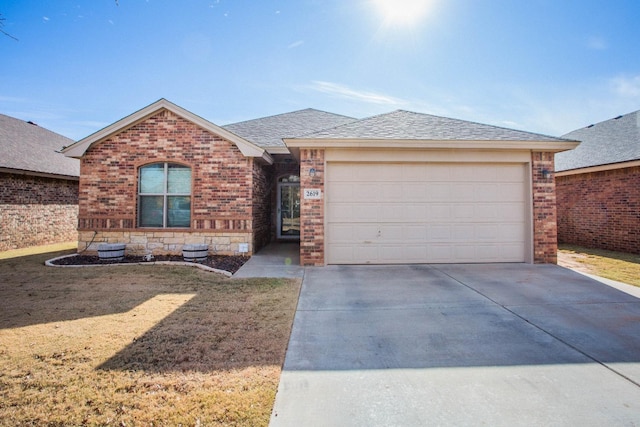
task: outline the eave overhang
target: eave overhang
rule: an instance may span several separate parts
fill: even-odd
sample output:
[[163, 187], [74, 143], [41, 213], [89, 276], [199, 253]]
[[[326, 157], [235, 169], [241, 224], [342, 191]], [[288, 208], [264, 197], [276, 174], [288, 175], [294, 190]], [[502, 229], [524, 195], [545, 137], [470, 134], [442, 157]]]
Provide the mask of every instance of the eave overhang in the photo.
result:
[[312, 149], [323, 149], [334, 148], [351, 149], [355, 148], [364, 149], [400, 149], [427, 150], [431, 149], [438, 150], [446, 149], [465, 150], [527, 150], [539, 152], [559, 152], [574, 149], [579, 145], [579, 141], [566, 140], [542, 141], [496, 140], [433, 140], [401, 139], [340, 139], [288, 138], [283, 140], [295, 158], [299, 161], [301, 148]]

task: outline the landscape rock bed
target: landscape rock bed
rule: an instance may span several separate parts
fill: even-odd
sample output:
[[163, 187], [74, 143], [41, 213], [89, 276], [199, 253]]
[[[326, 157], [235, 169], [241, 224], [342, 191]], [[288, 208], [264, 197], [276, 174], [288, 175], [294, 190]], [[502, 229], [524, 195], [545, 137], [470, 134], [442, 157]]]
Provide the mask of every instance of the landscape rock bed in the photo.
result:
[[[154, 256], [152, 260], [147, 261], [144, 257], [126, 255], [123, 260], [115, 261], [109, 261], [101, 260], [98, 256], [86, 255], [76, 255], [52, 260], [52, 265], [65, 266], [98, 265], [123, 264], [153, 264], [157, 262], [164, 262], [168, 261], [181, 263], [185, 261], [181, 255], [160, 255]], [[209, 256], [204, 260], [197, 263], [214, 269], [226, 271], [233, 274], [250, 258], [243, 256], [228, 256], [216, 255], [214, 256]]]

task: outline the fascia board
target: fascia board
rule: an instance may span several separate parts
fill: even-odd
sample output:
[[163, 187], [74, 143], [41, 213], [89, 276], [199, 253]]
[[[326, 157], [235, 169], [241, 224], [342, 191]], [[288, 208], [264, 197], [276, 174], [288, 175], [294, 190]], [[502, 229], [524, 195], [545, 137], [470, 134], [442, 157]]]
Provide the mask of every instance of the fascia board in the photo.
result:
[[49, 178], [61, 179], [71, 181], [79, 181], [79, 176], [71, 175], [65, 175], [52, 173], [33, 171], [0, 167], [0, 173], [14, 174], [19, 175], [33, 176]]
[[569, 150], [579, 146], [579, 141], [502, 141], [466, 140], [415, 140], [393, 139], [315, 139], [292, 138], [283, 140], [289, 149], [298, 148], [400, 148], [423, 149], [502, 149], [506, 150], [525, 149], [535, 151], [556, 152]]
[[290, 154], [290, 150], [285, 146], [266, 146], [265, 148], [269, 154]]
[[554, 176], [558, 177], [581, 174], [613, 170], [640, 166], [640, 159], [635, 161], [623, 162], [604, 165], [593, 166], [574, 169], [554, 172]]

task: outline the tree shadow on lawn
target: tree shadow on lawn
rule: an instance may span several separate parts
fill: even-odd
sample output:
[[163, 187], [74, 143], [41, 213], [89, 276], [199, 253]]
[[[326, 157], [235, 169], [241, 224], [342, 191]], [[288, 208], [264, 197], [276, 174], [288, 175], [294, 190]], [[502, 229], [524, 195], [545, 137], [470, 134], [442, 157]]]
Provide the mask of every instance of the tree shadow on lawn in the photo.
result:
[[[230, 280], [223, 276], [187, 267], [153, 266], [135, 266], [72, 268], [54, 268], [44, 266], [44, 261], [61, 253], [50, 253], [0, 261], [0, 330], [40, 325], [62, 325], [57, 331], [69, 329], [78, 335], [78, 341], [99, 340], [102, 347], [112, 345], [113, 356], [98, 366], [99, 370], [136, 370], [152, 372], [213, 371], [254, 366], [282, 364], [294, 316], [300, 284], [299, 280], [264, 279]], [[161, 307], [168, 315], [152, 312]], [[140, 326], [149, 322], [150, 329]], [[99, 325], [92, 330], [89, 324]], [[88, 332], [77, 332], [76, 327]]]
[[[275, 279], [266, 284], [253, 280], [240, 287], [257, 287], [263, 289], [245, 294], [241, 289], [236, 298], [226, 298], [221, 305], [218, 292], [204, 290], [180, 307], [126, 347], [97, 368], [104, 370], [128, 370], [158, 373], [195, 371], [202, 372], [236, 369], [254, 366], [280, 366], [283, 362], [292, 324], [296, 301], [291, 296], [297, 297], [297, 281]], [[234, 281], [232, 286], [236, 286], [239, 281]]]
[[14, 328], [47, 323], [60, 322], [127, 312], [163, 291], [153, 285], [154, 278], [160, 275], [160, 271], [133, 266], [128, 270], [123, 267], [57, 268], [44, 266], [44, 261], [70, 252], [64, 251], [0, 260], [0, 329]]

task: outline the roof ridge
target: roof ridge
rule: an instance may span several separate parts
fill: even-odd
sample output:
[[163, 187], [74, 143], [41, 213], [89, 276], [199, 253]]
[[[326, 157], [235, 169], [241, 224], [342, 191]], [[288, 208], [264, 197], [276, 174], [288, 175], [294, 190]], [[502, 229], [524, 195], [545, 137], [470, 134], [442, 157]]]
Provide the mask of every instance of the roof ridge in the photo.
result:
[[282, 116], [309, 111], [313, 111], [328, 114], [335, 116], [339, 116], [351, 119], [355, 118], [348, 116], [317, 109], [315, 108], [309, 107], [305, 108], [288, 112], [281, 113], [250, 119], [244, 120], [237, 122], [228, 123], [221, 126], [223, 127], [235, 125], [239, 125], [244, 123], [251, 122], [259, 120], [276, 118], [277, 117]]
[[569, 141], [573, 141], [573, 140], [565, 138], [537, 132], [533, 132], [520, 129], [505, 127], [507, 126], [501, 126], [488, 123], [482, 123], [474, 120], [470, 120], [455, 118], [433, 114], [428, 113], [424, 113], [406, 110], [396, 110], [399, 111], [403, 111], [414, 114], [427, 116], [459, 122], [469, 123], [474, 125], [490, 127], [496, 129], [511, 131], [515, 131], [525, 133], [531, 135], [544, 136], [542, 137], [557, 139], [563, 139]]
[[582, 129], [593, 128], [593, 127], [601, 125], [605, 123], [611, 122], [614, 120], [618, 120], [622, 118], [626, 118], [628, 116], [634, 115], [638, 115], [640, 112], [640, 110], [636, 110], [631, 112], [613, 117], [608, 119], [593, 123], [571, 131], [564, 134], [564, 136]]

